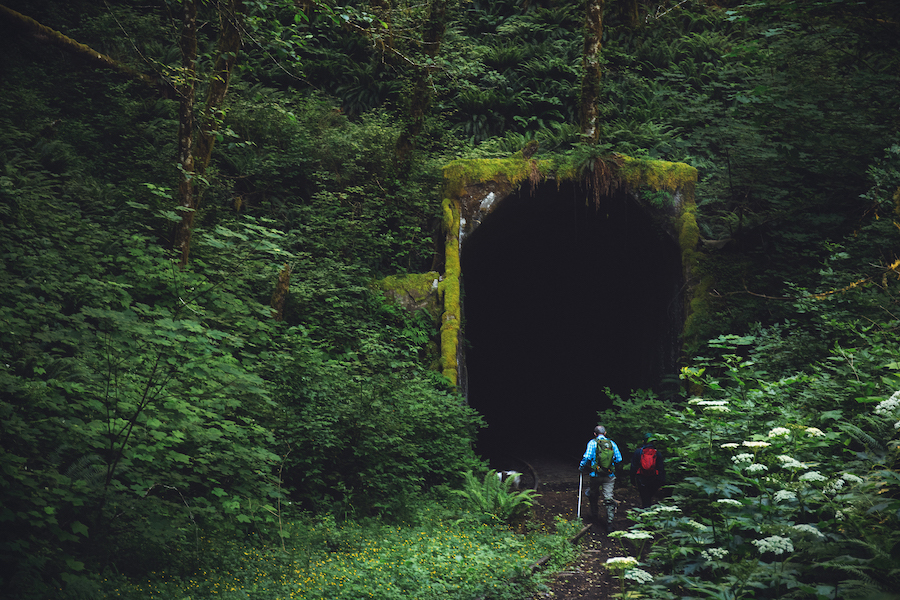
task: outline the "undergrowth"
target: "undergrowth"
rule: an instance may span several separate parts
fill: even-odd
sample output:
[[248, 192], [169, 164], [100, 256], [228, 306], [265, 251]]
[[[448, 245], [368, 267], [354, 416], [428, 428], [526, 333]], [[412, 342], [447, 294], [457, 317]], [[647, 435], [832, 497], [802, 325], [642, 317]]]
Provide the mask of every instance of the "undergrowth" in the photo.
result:
[[415, 598], [424, 600], [435, 599], [488, 597], [496, 600], [522, 598], [541, 586], [541, 574], [533, 575], [530, 566], [545, 555], [551, 555], [551, 566], [560, 566], [572, 558], [573, 548], [568, 542], [578, 524], [561, 520], [554, 531], [530, 528], [527, 534], [517, 534], [498, 521], [486, 522], [479, 514], [435, 508], [418, 513], [416, 521], [392, 526], [375, 520], [339, 523], [329, 516], [286, 523], [285, 547], [261, 544], [255, 535], [243, 540], [202, 538], [194, 550], [205, 554], [204, 567], [188, 574], [167, 570], [153, 572], [141, 582], [112, 576], [83, 585], [94, 585], [99, 597], [134, 599], [151, 597], [165, 599], [204, 598], [314, 599], [345, 600], [371, 598], [387, 600]]

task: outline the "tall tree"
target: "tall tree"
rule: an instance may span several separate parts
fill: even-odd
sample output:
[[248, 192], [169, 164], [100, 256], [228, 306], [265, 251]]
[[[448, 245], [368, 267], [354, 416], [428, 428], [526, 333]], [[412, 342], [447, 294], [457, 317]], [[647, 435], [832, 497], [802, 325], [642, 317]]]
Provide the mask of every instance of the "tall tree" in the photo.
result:
[[447, 10], [447, 0], [431, 0], [428, 6], [428, 10], [422, 32], [422, 43], [425, 56], [425, 64], [413, 66], [415, 70], [414, 81], [409, 110], [409, 123], [400, 136], [397, 143], [397, 152], [398, 162], [404, 163], [415, 146], [416, 139], [421, 132], [424, 120], [431, 106], [432, 99], [431, 72], [436, 68], [434, 60], [439, 54], [442, 41], [446, 30]]
[[221, 106], [226, 96], [237, 56], [242, 46], [242, 0], [229, 0], [218, 5], [217, 16], [219, 23], [219, 33], [214, 66], [208, 77], [206, 97], [199, 119], [199, 130], [194, 125], [194, 111], [197, 77], [196, 69], [198, 41], [197, 16], [197, 0], [183, 0], [183, 17], [180, 43], [183, 76], [178, 90], [180, 101], [178, 146], [181, 175], [179, 186], [181, 221], [176, 225], [173, 246], [180, 256], [180, 265], [185, 266], [189, 260], [191, 237], [195, 215], [202, 198], [202, 181], [210, 162], [222, 114]]
[[582, 135], [591, 143], [596, 143], [599, 135], [598, 122], [598, 101], [601, 75], [600, 58], [604, 12], [606, 5], [606, 0], [588, 0], [586, 6], [584, 30], [584, 43], [582, 57], [582, 77], [580, 99], [580, 125]]
[[182, 28], [179, 43], [182, 59], [182, 71], [178, 88], [179, 102], [178, 155], [181, 178], [179, 182], [179, 191], [180, 207], [183, 211], [180, 222], [176, 227], [173, 243], [174, 248], [179, 252], [182, 266], [187, 263], [190, 250], [190, 235], [194, 214], [199, 203], [195, 198], [195, 165], [193, 151], [197, 48], [197, 6], [195, 0], [184, 0], [182, 7]]

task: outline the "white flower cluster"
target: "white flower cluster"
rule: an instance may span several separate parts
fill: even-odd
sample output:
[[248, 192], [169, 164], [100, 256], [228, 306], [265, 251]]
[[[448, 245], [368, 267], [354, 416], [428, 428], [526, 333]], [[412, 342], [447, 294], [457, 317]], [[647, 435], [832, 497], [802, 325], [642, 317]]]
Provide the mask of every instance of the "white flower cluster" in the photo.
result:
[[771, 444], [767, 442], [763, 441], [743, 441], [741, 445], [746, 447], [755, 448], [764, 448], [770, 446]]
[[608, 568], [615, 569], [627, 569], [632, 568], [638, 565], [638, 561], [633, 557], [614, 557], [607, 559], [606, 564]]
[[775, 427], [768, 432], [768, 437], [771, 438], [777, 437], [786, 436], [790, 434], [790, 430], [786, 428], [782, 427]]
[[766, 465], [759, 463], [753, 463], [746, 467], [747, 472], [752, 473], [756, 473], [766, 471], [769, 469]]
[[823, 492], [828, 495], [833, 495], [838, 493], [843, 487], [845, 483], [844, 479], [838, 478], [831, 482], [824, 488]]
[[809, 533], [816, 536], [816, 537], [824, 539], [826, 536], [813, 525], [805, 524], [798, 524], [791, 526], [797, 531], [805, 533]]
[[795, 492], [787, 490], [782, 490], [777, 491], [774, 495], [774, 501], [777, 503], [790, 500], [796, 500], [797, 496]]
[[716, 499], [716, 503], [725, 505], [738, 506], [738, 507], [743, 506], [741, 502], [737, 500], [729, 498], [722, 499]]
[[796, 470], [803, 469], [807, 468], [806, 464], [799, 461], [790, 456], [786, 455], [780, 455], [776, 458], [782, 462], [782, 468]]
[[728, 555], [728, 551], [723, 548], [713, 547], [715, 548], [710, 548], [701, 552], [701, 556], [709, 561], [720, 560], [724, 559]]
[[814, 427], [806, 427], [805, 432], [811, 437], [816, 437], [823, 436], [826, 434], [818, 428]]
[[726, 400], [706, 400], [699, 398], [693, 398], [687, 403], [691, 405], [704, 406], [726, 406], [729, 402]]
[[692, 519], [685, 522], [686, 525], [698, 531], [703, 531], [709, 529], [708, 526], [705, 525]]
[[652, 535], [649, 531], [635, 530], [618, 530], [608, 534], [608, 537], [613, 538], [622, 538], [634, 540], [648, 539], [652, 539]]
[[740, 444], [734, 443], [725, 443], [720, 445], [721, 448], [726, 449], [731, 449], [738, 448]]
[[653, 581], [654, 577], [649, 573], [639, 568], [633, 568], [625, 571], [625, 578], [632, 580], [640, 584], [648, 583]]
[[673, 513], [681, 512], [681, 509], [676, 506], [657, 505], [656, 507], [639, 514], [643, 517], [650, 517], [660, 515], [664, 517], [670, 517], [674, 516]]
[[900, 391], [896, 391], [890, 398], [879, 403], [874, 410], [875, 413], [881, 416], [890, 417], [896, 414], [900, 406]]
[[730, 412], [730, 410], [727, 406], [728, 402], [727, 400], [705, 400], [701, 398], [693, 398], [687, 404], [698, 406], [704, 410], [724, 413]]
[[747, 453], [742, 453], [732, 457], [732, 461], [736, 464], [739, 464], [747, 462], [753, 462], [754, 455]]
[[847, 473], [843, 473], [840, 477], [849, 483], [854, 484], [858, 484], [863, 482], [863, 479], [853, 474]]
[[820, 482], [828, 479], [817, 471], [809, 471], [798, 478], [802, 481]]
[[779, 555], [785, 553], [789, 553], [794, 551], [793, 545], [790, 539], [780, 536], [775, 535], [759, 540], [753, 540], [752, 542], [758, 549], [761, 553], [770, 552]]

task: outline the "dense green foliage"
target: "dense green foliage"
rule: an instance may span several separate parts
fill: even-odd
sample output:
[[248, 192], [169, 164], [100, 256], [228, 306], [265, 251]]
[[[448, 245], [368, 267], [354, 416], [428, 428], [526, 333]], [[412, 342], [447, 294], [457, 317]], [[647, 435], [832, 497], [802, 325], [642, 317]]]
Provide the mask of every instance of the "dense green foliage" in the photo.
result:
[[[890, 0], [789, 0], [638, 3], [641, 20], [633, 22], [623, 0], [606, 3], [600, 145], [588, 148], [579, 140], [577, 120], [583, 5], [573, 2], [355, 2], [343, 5], [283, 2], [244, 2], [244, 46], [218, 120], [188, 267], [180, 269], [171, 248], [172, 226], [180, 221], [178, 149], [181, 1], [45, 2], [7, 2], [7, 6], [164, 83], [154, 88], [75, 56], [5, 17], [0, 23], [0, 296], [0, 561], [0, 594], [7, 597], [141, 593], [142, 580], [176, 598], [199, 592], [192, 585], [250, 588], [251, 567], [239, 564], [244, 555], [268, 575], [257, 596], [276, 597], [296, 571], [324, 580], [359, 569], [344, 593], [425, 598], [446, 593], [509, 599], [532, 588], [504, 583], [547, 548], [564, 559], [565, 526], [555, 538], [522, 541], [504, 528], [531, 499], [497, 486], [471, 447], [481, 420], [435, 370], [437, 326], [425, 311], [414, 314], [385, 302], [370, 282], [386, 275], [441, 270], [440, 167], [455, 158], [507, 156], [537, 139], [541, 152], [585, 164], [607, 152], [687, 162], [699, 168], [697, 221], [707, 246], [693, 282], [698, 298], [686, 343], [685, 388], [708, 404], [662, 401], [649, 392], [618, 402], [615, 416], [627, 444], [652, 426], [668, 443], [680, 517], [641, 514], [639, 527], [656, 535], [642, 559], [657, 578], [641, 591], [659, 597], [874, 598], [898, 586], [897, 410], [889, 400], [898, 389], [896, 193], [900, 185], [897, 78], [900, 71], [900, 8]], [[422, 555], [457, 561], [453, 536], [473, 538], [481, 567], [515, 554], [498, 572], [452, 570], [422, 584]], [[211, 72], [221, 5], [200, 2], [199, 73]], [[292, 279], [281, 321], [273, 319], [272, 296], [287, 265]], [[384, 539], [375, 563], [393, 567], [389, 577], [350, 552]], [[740, 460], [721, 445], [746, 441], [772, 444]], [[759, 552], [774, 536], [791, 541], [792, 553]], [[462, 489], [477, 514], [466, 517], [450, 488]], [[303, 597], [335, 597], [325, 583]], [[338, 555], [347, 560], [329, 574], [322, 566]], [[432, 500], [443, 505], [439, 517], [423, 509]], [[218, 563], [216, 576], [197, 576]]]
[[336, 522], [328, 516], [313, 522], [290, 523], [289, 539], [284, 547], [257, 547], [251, 539], [217, 545], [206, 539], [197, 542], [204, 553], [216, 557], [216, 564], [185, 577], [169, 576], [140, 581], [111, 577], [104, 584], [117, 597], [140, 599], [149, 596], [167, 598], [202, 597], [241, 598], [304, 598], [342, 600], [372, 597], [388, 600], [412, 598], [437, 599], [485, 596], [502, 600], [521, 598], [545, 587], [529, 575], [525, 567], [541, 557], [549, 556], [552, 567], [561, 567], [576, 554], [563, 535], [573, 535], [578, 524], [563, 521], [558, 524], [559, 535], [543, 531], [531, 531], [525, 536], [484, 522], [480, 513], [449, 513], [420, 509], [421, 523], [386, 524], [375, 522]]

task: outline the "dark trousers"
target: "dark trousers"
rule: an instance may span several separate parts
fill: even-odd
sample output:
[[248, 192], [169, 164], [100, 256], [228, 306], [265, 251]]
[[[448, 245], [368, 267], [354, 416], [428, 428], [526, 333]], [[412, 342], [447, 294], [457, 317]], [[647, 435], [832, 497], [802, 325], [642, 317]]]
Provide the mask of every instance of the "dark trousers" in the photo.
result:
[[653, 476], [648, 477], [637, 475], [635, 479], [641, 500], [642, 508], [649, 508], [653, 503], [653, 497], [659, 490], [662, 484], [659, 477]]

